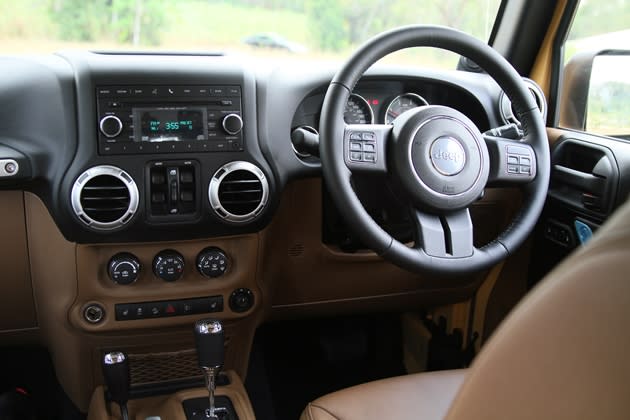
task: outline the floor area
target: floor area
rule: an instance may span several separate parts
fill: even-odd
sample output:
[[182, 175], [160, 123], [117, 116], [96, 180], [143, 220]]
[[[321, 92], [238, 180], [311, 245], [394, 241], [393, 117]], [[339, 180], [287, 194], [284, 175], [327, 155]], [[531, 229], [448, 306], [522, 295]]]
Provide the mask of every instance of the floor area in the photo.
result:
[[372, 380], [405, 374], [402, 362], [402, 340], [399, 314], [377, 315], [329, 318], [313, 320], [279, 321], [264, 325], [258, 330], [254, 342], [246, 385], [257, 419], [264, 420], [297, 420], [307, 403], [327, 393]]

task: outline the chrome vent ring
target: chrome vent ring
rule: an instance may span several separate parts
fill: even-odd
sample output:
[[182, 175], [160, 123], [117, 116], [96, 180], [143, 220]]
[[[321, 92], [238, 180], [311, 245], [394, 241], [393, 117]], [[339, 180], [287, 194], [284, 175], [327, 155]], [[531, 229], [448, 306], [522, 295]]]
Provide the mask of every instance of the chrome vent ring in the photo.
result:
[[79, 176], [72, 187], [71, 196], [71, 205], [74, 213], [82, 223], [94, 230], [107, 231], [113, 230], [123, 227], [130, 221], [137, 211], [139, 203], [139, 193], [136, 183], [128, 173], [118, 167], [107, 165], [100, 165], [88, 169]]
[[[504, 92], [501, 92], [499, 99], [499, 109], [501, 117], [504, 123], [508, 124], [512, 123], [521, 125], [515, 111], [512, 106], [512, 102]], [[543, 92], [539, 85], [532, 80], [527, 78], [523, 78], [523, 81], [534, 98], [544, 120], [546, 120], [547, 114], [547, 102]]]
[[257, 218], [264, 209], [268, 201], [269, 195], [269, 185], [266, 177], [262, 170], [253, 164], [245, 161], [234, 161], [226, 164], [216, 171], [211, 180], [208, 189], [208, 196], [209, 202], [216, 215], [225, 221], [236, 224], [247, 223]]

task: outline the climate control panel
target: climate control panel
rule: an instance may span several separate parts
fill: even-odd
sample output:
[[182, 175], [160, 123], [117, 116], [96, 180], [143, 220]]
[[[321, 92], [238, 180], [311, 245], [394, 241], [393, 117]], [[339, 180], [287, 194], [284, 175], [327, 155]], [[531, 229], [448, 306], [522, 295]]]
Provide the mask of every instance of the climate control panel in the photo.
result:
[[[128, 252], [121, 252], [112, 256], [107, 265], [107, 272], [111, 280], [118, 285], [125, 286], [135, 283], [140, 276], [142, 264], [139, 258]], [[173, 249], [166, 249], [157, 253], [151, 262], [152, 272], [156, 278], [169, 282], [174, 282], [178, 280], [184, 275], [186, 268], [186, 261], [182, 254]], [[201, 250], [197, 255], [195, 268], [200, 277], [209, 279], [221, 277], [228, 272], [231, 264], [227, 253], [217, 247], [208, 247]]]

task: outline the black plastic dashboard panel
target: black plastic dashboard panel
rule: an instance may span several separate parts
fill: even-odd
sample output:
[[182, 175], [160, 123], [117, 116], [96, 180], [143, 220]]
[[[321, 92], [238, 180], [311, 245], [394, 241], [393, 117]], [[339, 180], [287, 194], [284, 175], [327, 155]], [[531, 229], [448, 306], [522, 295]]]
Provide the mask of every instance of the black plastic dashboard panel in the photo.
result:
[[[320, 175], [321, 167], [318, 158], [300, 159], [293, 151], [290, 140], [291, 130], [297, 125], [316, 125], [324, 93], [336, 67], [293, 65], [271, 67], [253, 66], [245, 60], [230, 57], [64, 52], [53, 56], [23, 58], [9, 57], [0, 59], [4, 70], [0, 85], [0, 143], [27, 157], [30, 173], [28, 178], [0, 184], [0, 188], [24, 188], [41, 197], [66, 239], [81, 243], [159, 241], [231, 235], [259, 231], [270, 221], [285, 184], [293, 179]], [[239, 147], [207, 152], [196, 147], [189, 152], [175, 143], [171, 153], [99, 153], [99, 122], [97, 90], [101, 86], [170, 87], [177, 89], [198, 86], [234, 86], [240, 88], [240, 103], [238, 111], [244, 125], [238, 136]], [[381, 104], [375, 108], [379, 119], [387, 102], [400, 93], [410, 91], [422, 95], [431, 103], [451, 106], [467, 114], [483, 129], [500, 125], [498, 102], [501, 90], [488, 75], [454, 71], [440, 71], [384, 66], [374, 66], [356, 88], [365, 95], [372, 95]], [[138, 189], [137, 211], [125, 223], [106, 231], [90, 228], [76, 216], [71, 203], [73, 185], [82, 173], [96, 166], [119, 168], [134, 181]], [[250, 162], [260, 168], [269, 183], [268, 200], [264, 208], [251, 222], [239, 224], [226, 222], [212, 210], [208, 197], [210, 181], [219, 168], [232, 161]], [[173, 189], [163, 185], [153, 188], [150, 179], [155, 163], [194, 174], [194, 184], [172, 187], [186, 199], [169, 200], [165, 205], [153, 203], [153, 193], [173, 193]], [[184, 168], [191, 161], [192, 173]]]
[[[175, 240], [227, 235], [258, 231], [268, 222], [276, 204], [276, 183], [258, 145], [257, 137], [255, 77], [240, 63], [224, 57], [176, 56], [141, 56], [86, 53], [63, 53], [58, 57], [39, 60], [6, 59], [6, 75], [0, 83], [0, 97], [3, 103], [3, 112], [0, 116], [0, 136], [14, 139], [7, 145], [31, 157], [35, 182], [27, 187], [43, 198], [58, 226], [67, 239], [81, 243]], [[218, 153], [212, 152], [198, 152], [165, 154], [99, 155], [96, 87], [104, 85], [132, 85], [136, 86], [173, 85], [241, 86], [242, 91], [243, 149]], [[149, 218], [145, 212], [147, 196], [144, 179], [149, 163], [156, 161], [179, 161], [194, 160], [199, 163], [199, 191], [206, 191], [213, 174], [223, 165], [232, 161], [248, 161], [259, 167], [268, 176], [270, 195], [265, 209], [253, 222], [238, 226], [227, 224], [214, 214], [206, 196], [199, 200], [201, 207], [192, 219]], [[124, 227], [105, 232], [98, 232], [87, 227], [77, 219], [70, 204], [71, 191], [76, 179], [87, 169], [99, 165], [114, 166], [123, 170], [133, 178], [139, 190], [138, 211]]]
[[[282, 66], [265, 75], [264, 80], [258, 80], [259, 139], [261, 147], [268, 161], [272, 163], [274, 172], [281, 185], [292, 178], [315, 176], [321, 174], [321, 165], [319, 159], [313, 158], [302, 159], [296, 155], [291, 146], [290, 135], [292, 129], [300, 125], [317, 125], [324, 94], [336, 70], [334, 67], [310, 66]], [[481, 128], [501, 126], [498, 104], [501, 89], [489, 75], [457, 71], [436, 71], [419, 68], [376, 65], [369, 69], [357, 86], [354, 92], [373, 91], [377, 91], [389, 100], [394, 98], [393, 92], [413, 91], [437, 103], [451, 106], [470, 116]], [[296, 111], [294, 113], [281, 111], [287, 109]]]
[[64, 176], [65, 171], [73, 158], [77, 147], [74, 84], [72, 69], [66, 61], [56, 56], [36, 57], [0, 57], [0, 67], [2, 71], [0, 78], [0, 145], [7, 146], [27, 159], [30, 167], [30, 182], [26, 185], [7, 179], [0, 187], [7, 188], [28, 188], [34, 190], [49, 203], [56, 194], [55, 190]]

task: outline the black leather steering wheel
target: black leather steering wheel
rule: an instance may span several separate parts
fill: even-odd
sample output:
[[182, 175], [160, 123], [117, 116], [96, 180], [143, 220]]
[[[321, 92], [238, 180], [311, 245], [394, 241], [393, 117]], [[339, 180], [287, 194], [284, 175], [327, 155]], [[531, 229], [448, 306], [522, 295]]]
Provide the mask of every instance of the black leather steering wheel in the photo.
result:
[[[359, 48], [333, 78], [326, 93], [320, 120], [320, 154], [324, 177], [333, 199], [348, 223], [363, 242], [384, 258], [412, 272], [428, 272], [444, 274], [460, 274], [487, 268], [505, 258], [518, 248], [532, 230], [542, 210], [547, 192], [550, 170], [550, 153], [544, 122], [535, 101], [517, 72], [500, 54], [478, 39], [447, 27], [419, 25], [403, 27], [378, 35]], [[499, 85], [511, 100], [521, 122], [524, 136], [520, 141], [482, 135], [478, 128], [462, 112], [443, 106], [424, 106], [405, 112], [390, 125], [348, 125], [343, 121], [344, 106], [357, 81], [370, 66], [389, 53], [409, 47], [435, 47], [451, 51], [469, 58], [483, 68]], [[379, 173], [387, 175], [400, 186], [410, 203], [410, 210], [415, 227], [414, 246], [410, 248], [394, 239], [375, 222], [363, 207], [352, 186], [352, 173]], [[468, 207], [481, 196], [486, 186], [519, 185], [523, 192], [523, 204], [511, 223], [495, 240], [480, 248], [473, 246], [473, 227]]]

